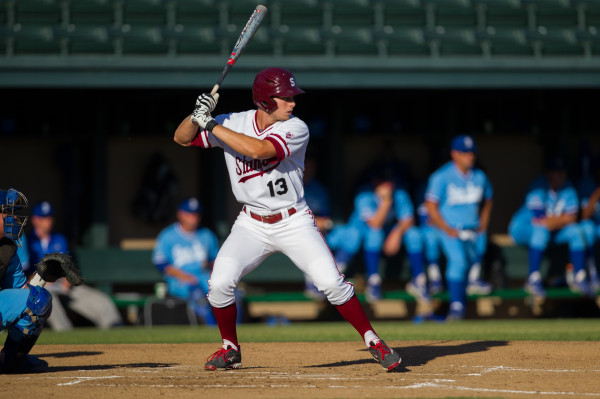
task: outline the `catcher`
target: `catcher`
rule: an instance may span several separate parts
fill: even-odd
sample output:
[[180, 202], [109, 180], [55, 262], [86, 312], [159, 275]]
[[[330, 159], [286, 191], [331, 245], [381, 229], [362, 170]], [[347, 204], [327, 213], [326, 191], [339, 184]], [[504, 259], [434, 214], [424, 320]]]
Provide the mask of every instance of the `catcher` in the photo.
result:
[[0, 330], [8, 329], [8, 333], [4, 346], [0, 352], [0, 374], [9, 373], [32, 373], [45, 371], [48, 366], [47, 362], [29, 354], [41, 333], [52, 310], [52, 296], [44, 287], [46, 281], [51, 282], [61, 277], [66, 277], [73, 285], [80, 285], [82, 281], [78, 267], [67, 254], [51, 254], [41, 260], [36, 266], [37, 270], [30, 284], [27, 284], [17, 252], [17, 247], [21, 245], [20, 239], [27, 219], [23, 212], [29, 207], [26, 197], [20, 192], [12, 188], [7, 190], [0, 190]]

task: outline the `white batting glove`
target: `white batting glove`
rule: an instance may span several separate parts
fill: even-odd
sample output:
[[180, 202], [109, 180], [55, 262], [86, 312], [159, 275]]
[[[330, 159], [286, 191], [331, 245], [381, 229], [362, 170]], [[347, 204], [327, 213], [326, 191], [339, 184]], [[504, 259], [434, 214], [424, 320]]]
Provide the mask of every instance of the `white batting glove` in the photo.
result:
[[214, 96], [210, 94], [205, 93], [200, 95], [196, 101], [196, 106], [192, 114], [191, 118], [191, 122], [196, 125], [203, 129], [211, 131], [218, 123], [212, 118], [211, 113], [215, 108], [219, 98], [219, 94], [217, 92]]

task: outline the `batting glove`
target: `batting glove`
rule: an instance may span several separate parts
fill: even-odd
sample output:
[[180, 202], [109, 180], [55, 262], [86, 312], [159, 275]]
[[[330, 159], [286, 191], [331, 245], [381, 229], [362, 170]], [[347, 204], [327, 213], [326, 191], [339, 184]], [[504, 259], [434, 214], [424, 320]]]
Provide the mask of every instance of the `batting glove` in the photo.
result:
[[200, 95], [196, 101], [196, 106], [192, 114], [191, 118], [191, 122], [197, 125], [203, 129], [211, 131], [216, 126], [217, 122], [212, 118], [211, 113], [215, 108], [218, 101], [219, 96], [218, 92], [214, 95], [203, 93], [205, 94]]

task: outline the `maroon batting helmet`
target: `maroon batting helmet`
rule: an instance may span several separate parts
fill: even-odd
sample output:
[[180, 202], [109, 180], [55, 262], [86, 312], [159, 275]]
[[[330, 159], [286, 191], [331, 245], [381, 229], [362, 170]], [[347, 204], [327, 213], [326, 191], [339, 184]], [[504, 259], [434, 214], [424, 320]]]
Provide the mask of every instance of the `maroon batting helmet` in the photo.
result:
[[253, 101], [256, 106], [265, 111], [270, 112], [276, 108], [276, 103], [272, 98], [273, 96], [282, 97], [289, 97], [305, 93], [304, 91], [297, 87], [295, 79], [292, 73], [286, 69], [276, 67], [265, 69], [259, 72], [256, 76], [252, 87]]

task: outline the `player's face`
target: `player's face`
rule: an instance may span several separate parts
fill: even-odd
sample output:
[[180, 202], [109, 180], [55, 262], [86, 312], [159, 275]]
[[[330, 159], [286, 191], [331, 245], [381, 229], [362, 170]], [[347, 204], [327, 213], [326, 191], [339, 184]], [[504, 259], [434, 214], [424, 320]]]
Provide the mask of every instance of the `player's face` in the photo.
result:
[[567, 175], [565, 171], [559, 170], [554, 170], [556, 171], [551, 171], [547, 172], [547, 176], [549, 184], [553, 190], [557, 191], [559, 189], [564, 185], [567, 179]]
[[178, 211], [177, 216], [179, 222], [181, 226], [184, 230], [189, 232], [194, 231], [198, 228], [200, 220], [200, 215], [196, 213], [187, 212], [183, 211]]
[[453, 150], [451, 153], [451, 157], [459, 169], [464, 173], [470, 170], [474, 166], [476, 157], [474, 152], [464, 152]]
[[271, 116], [277, 121], [285, 121], [290, 119], [293, 110], [296, 104], [293, 95], [289, 97], [273, 97], [273, 100], [277, 103], [277, 107], [273, 112], [272, 110]]
[[32, 216], [31, 221], [35, 231], [40, 236], [46, 236], [50, 234], [53, 226], [53, 220], [54, 220], [52, 216], [44, 217], [36, 216]]

